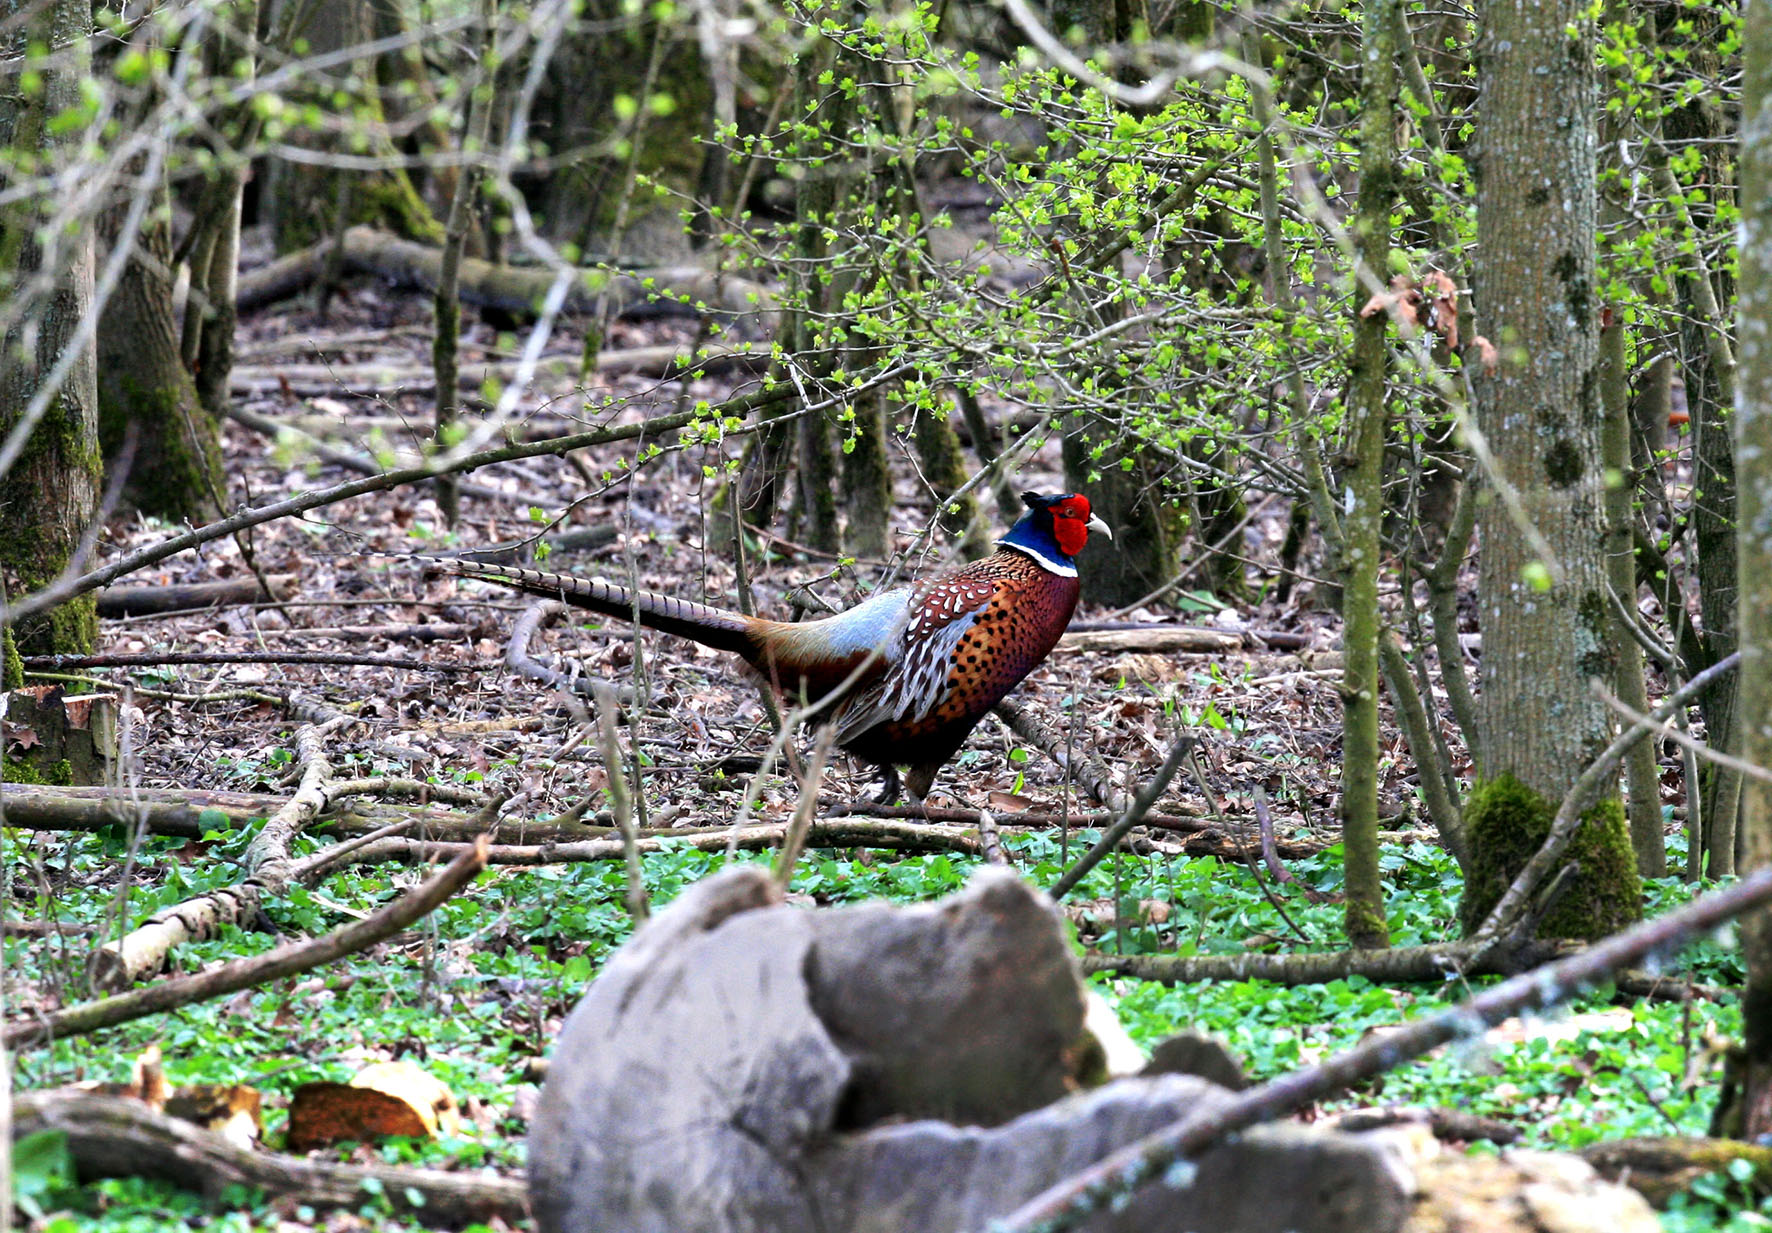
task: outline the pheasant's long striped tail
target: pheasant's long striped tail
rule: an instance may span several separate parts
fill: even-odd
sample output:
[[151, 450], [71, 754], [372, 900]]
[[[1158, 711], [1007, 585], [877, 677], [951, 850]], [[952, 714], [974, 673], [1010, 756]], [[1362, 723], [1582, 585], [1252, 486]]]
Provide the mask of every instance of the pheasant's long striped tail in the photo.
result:
[[644, 627], [687, 638], [716, 649], [731, 651], [749, 658], [758, 650], [752, 631], [753, 620], [739, 613], [608, 583], [539, 570], [457, 559], [435, 559], [433, 568], [456, 576], [499, 584], [533, 595], [559, 600], [569, 605], [594, 611], [618, 620], [633, 618], [637, 609], [640, 622]]

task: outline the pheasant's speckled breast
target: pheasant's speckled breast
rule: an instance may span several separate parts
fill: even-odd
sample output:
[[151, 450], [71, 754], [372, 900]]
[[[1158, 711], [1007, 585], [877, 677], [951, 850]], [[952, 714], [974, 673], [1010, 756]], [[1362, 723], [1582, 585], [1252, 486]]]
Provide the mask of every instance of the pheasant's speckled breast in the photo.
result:
[[1051, 573], [1026, 554], [1007, 548], [913, 591], [902, 659], [874, 691], [878, 698], [859, 698], [839, 729], [840, 744], [861, 758], [883, 764], [913, 764], [944, 761], [958, 749], [976, 723], [1046, 657], [1067, 628], [1079, 598], [1079, 580]]

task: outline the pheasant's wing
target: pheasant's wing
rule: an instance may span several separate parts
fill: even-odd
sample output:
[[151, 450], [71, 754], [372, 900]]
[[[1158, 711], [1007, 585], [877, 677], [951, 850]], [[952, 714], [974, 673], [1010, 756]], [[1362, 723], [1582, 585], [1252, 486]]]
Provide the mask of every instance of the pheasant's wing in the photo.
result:
[[934, 709], [948, 681], [955, 653], [965, 635], [995, 599], [999, 584], [990, 578], [952, 577], [915, 592], [905, 614], [900, 654], [887, 656], [888, 666], [878, 679], [850, 699], [837, 723], [835, 738], [839, 745], [883, 722], [920, 718]]

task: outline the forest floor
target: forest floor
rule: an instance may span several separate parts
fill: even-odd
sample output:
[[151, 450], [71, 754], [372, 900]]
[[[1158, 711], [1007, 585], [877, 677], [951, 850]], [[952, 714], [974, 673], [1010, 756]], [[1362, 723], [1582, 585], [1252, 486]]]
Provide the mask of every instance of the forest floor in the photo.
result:
[[[606, 785], [599, 749], [558, 693], [507, 670], [502, 657], [524, 597], [428, 574], [405, 556], [460, 551], [537, 533], [537, 510], [572, 511], [562, 528], [614, 527], [615, 537], [593, 550], [550, 555], [546, 569], [606, 577], [685, 598], [730, 606], [736, 578], [728, 546], [705, 542], [708, 472], [743, 448], [737, 437], [707, 454], [670, 448], [629, 477], [632, 444], [484, 469], [469, 478], [503, 497], [465, 496], [458, 533], [446, 535], [432, 492], [411, 486], [365, 496], [184, 554], [126, 581], [170, 584], [291, 573], [299, 579], [290, 601], [104, 622], [102, 651], [332, 653], [343, 662], [178, 665], [90, 674], [123, 693], [131, 737], [121, 776], [128, 787], [288, 793], [295, 723], [278, 698], [313, 698], [366, 722], [326, 738], [333, 775], [408, 776], [448, 787], [513, 793], [506, 828], [566, 811]], [[1337, 621], [1306, 578], [1280, 603], [1271, 570], [1287, 511], [1259, 505], [1245, 534], [1254, 602], [1230, 608], [1190, 591], [1174, 606], [1114, 616], [1250, 632], [1241, 650], [1215, 654], [1057, 652], [1013, 695], [1134, 791], [1181, 732], [1195, 735], [1210, 802], [1190, 775], [1176, 778], [1159, 810], [1249, 822], [1258, 785], [1268, 794], [1278, 835], [1316, 853], [1293, 861], [1304, 895], [1284, 915], [1233, 856], [1194, 857], [1159, 835], [1138, 861], [1097, 871], [1068, 910], [1084, 943], [1197, 952], [1339, 947]], [[534, 1088], [520, 1077], [525, 1060], [542, 1054], [584, 982], [628, 932], [618, 861], [598, 866], [502, 870], [398, 940], [302, 980], [18, 1055], [20, 1088], [127, 1075], [137, 1050], [162, 1045], [175, 1081], [253, 1082], [275, 1095], [297, 1077], [347, 1078], [361, 1064], [398, 1056], [420, 1058], [462, 1096], [477, 1145], [357, 1151], [356, 1157], [517, 1171]], [[1694, 1080], [1710, 1033], [1733, 1030], [1733, 1007], [1641, 1005], [1620, 1011], [1599, 994], [1576, 1007], [1573, 1028], [1515, 1025], [1512, 1037], [1362, 1089], [1355, 1104], [1410, 1099], [1518, 1119], [1531, 1141], [1576, 1147], [1602, 1133], [1703, 1129], [1706, 1101]], [[239, 396], [243, 408], [370, 456], [429, 436], [428, 300], [355, 279], [322, 322], [308, 306], [289, 303], [241, 321], [241, 370], [376, 364], [400, 375], [381, 385], [265, 379]], [[130, 919], [232, 878], [242, 836], [132, 848], [117, 837], [34, 835], [16, 858], [15, 902], [58, 917], [59, 943], [9, 937], [3, 976], [9, 1014], [26, 1015], [83, 998], [83, 957], [125, 893]], [[756, 691], [728, 658], [672, 638], [645, 636], [643, 697], [621, 739], [639, 743], [646, 823], [685, 828], [731, 823], [771, 733]], [[1097, 978], [1140, 1044], [1191, 1024], [1225, 1035], [1258, 1078], [1297, 1066], [1459, 993], [1380, 989], [1358, 978], [1294, 991], [1247, 982], [1184, 990]], [[1017, 813], [1096, 811], [1061, 767], [989, 717], [939, 778], [930, 805], [989, 810], [1002, 822], [1012, 862], [1049, 882], [1079, 837], [1013, 827]], [[1381, 775], [1396, 942], [1444, 941], [1454, 930], [1457, 872], [1418, 819], [1411, 761], [1386, 710]], [[828, 852], [809, 854], [794, 890], [812, 901], [933, 897], [959, 885], [970, 861]], [[775, 540], [756, 544], [749, 571], [759, 613], [786, 616], [798, 587], [842, 608], [887, 575], [888, 561], [852, 565]], [[230, 422], [225, 441], [231, 496], [258, 502], [348, 478], [289, 435], [277, 442]], [[526, 397], [523, 412], [553, 424], [627, 421], [673, 409], [679, 387], [634, 376]], [[278, 930], [312, 934], [371, 909], [424, 872], [355, 870], [266, 909]], [[548, 627], [533, 650], [560, 670], [630, 683], [637, 663], [631, 629], [593, 619]], [[178, 1228], [194, 1200], [110, 1183], [60, 1195], [83, 1227]], [[355, 1228], [383, 1222], [372, 1213], [323, 1216], [262, 1202], [243, 1206], [240, 1228]], [[675, 850], [647, 860], [646, 887], [659, 902], [720, 864], [718, 856]], [[908, 461], [898, 459], [894, 526], [908, 549], [935, 508]], [[874, 794], [872, 773], [837, 759], [818, 788], [826, 814]], [[184, 952], [186, 967], [264, 950], [279, 938], [233, 930]], [[615, 324], [606, 351], [692, 338], [685, 321]], [[763, 777], [753, 816], [784, 822], [801, 794], [791, 774]], [[513, 354], [514, 339], [474, 323], [462, 348], [462, 368]], [[135, 519], [114, 525], [102, 551], [117, 554], [166, 535], [167, 527]], [[1061, 488], [1056, 446], [1024, 467], [1017, 488]], [[1711, 946], [1696, 969], [1700, 980], [1736, 980], [1733, 957]], [[939, 543], [907, 562], [913, 576], [953, 560]], [[718, 401], [745, 377], [696, 382], [691, 396]], [[1253, 630], [1302, 634], [1286, 651], [1268, 650]], [[575, 358], [580, 336], [567, 324], [548, 354]], [[1687, 893], [1672, 879], [1651, 891], [1658, 907]], [[1087, 601], [1087, 556], [1083, 623], [1109, 615]]]
[[[740, 437], [716, 452], [671, 450], [626, 480], [633, 443], [482, 469], [471, 480], [509, 493], [503, 501], [465, 495], [458, 533], [449, 536], [428, 488], [395, 488], [248, 532], [252, 563], [265, 574], [299, 576], [292, 602], [106, 622], [102, 649], [126, 652], [307, 652], [416, 661], [411, 669], [359, 664], [169, 668], [159, 676], [185, 694], [248, 686], [347, 705], [370, 725], [339, 737], [338, 754], [362, 753], [366, 772], [381, 772], [390, 744], [413, 753], [402, 773], [451, 779], [472, 773], [488, 787], [524, 792], [531, 817], [559, 812], [599, 785], [596, 748], [572, 747], [573, 716], [546, 688], [515, 676], [502, 664], [506, 637], [526, 598], [501, 589], [430, 577], [405, 554], [451, 553], [538, 534], [534, 509], [572, 511], [560, 528], [611, 526], [615, 538], [593, 550], [549, 553], [543, 568], [624, 582], [687, 599], [736, 606], [731, 546], [703, 539], [713, 489], [702, 468], [738, 454]], [[1340, 755], [1336, 617], [1309, 606], [1316, 590], [1307, 579], [1282, 606], [1258, 580], [1261, 602], [1232, 609], [1197, 591], [1182, 594], [1180, 608], [1139, 609], [1121, 619], [1197, 623], [1228, 631], [1278, 630], [1303, 634], [1304, 647], [1272, 652], [1252, 633], [1234, 654], [1055, 654], [1015, 694], [1134, 790], [1161, 761], [1176, 730], [1198, 730], [1207, 777], [1229, 813], [1246, 819], [1253, 784], [1285, 781], [1274, 806], [1278, 827], [1331, 835]], [[668, 825], [730, 822], [751, 767], [769, 745], [769, 721], [754, 686], [730, 657], [673, 638], [645, 638], [646, 703], [638, 716], [648, 810], [671, 809]], [[322, 324], [309, 308], [287, 305], [241, 321], [240, 367], [273, 374], [282, 365], [379, 365], [416, 376], [429, 369], [426, 299], [358, 281]], [[142, 715], [140, 786], [274, 789], [241, 770], [288, 743], [288, 718], [265, 705], [201, 706], [137, 696]], [[371, 393], [346, 385], [305, 398], [274, 388], [242, 398], [244, 408], [368, 457], [429, 435], [430, 395], [402, 393], [393, 382]], [[939, 780], [931, 805], [1060, 811], [1074, 794], [1061, 767], [1027, 751], [991, 716]], [[757, 612], [786, 618], [801, 588], [837, 609], [855, 603], [897, 567], [902, 578], [930, 572], [959, 559], [941, 543], [906, 561], [858, 561], [851, 567], [783, 541], [760, 541], [749, 564]], [[230, 422], [225, 443], [232, 491], [262, 501], [339, 481], [351, 473], [311, 459], [297, 439], [278, 444]], [[673, 409], [679, 387], [635, 376], [592, 388], [590, 399], [537, 393], [522, 410], [564, 428], [626, 422]], [[600, 618], [554, 626], [535, 650], [558, 665], [624, 683], [633, 675], [632, 629]], [[241, 545], [221, 540], [130, 581], [180, 583], [246, 576]], [[931, 518], [933, 502], [908, 463], [897, 467], [895, 537], [907, 549]], [[1394, 728], [1387, 728], [1383, 786], [1388, 812], [1408, 827], [1412, 772]], [[606, 350], [690, 340], [684, 321], [616, 324]], [[837, 760], [820, 794], [831, 803], [862, 799], [875, 791], [868, 769]], [[1270, 558], [1284, 531], [1285, 510], [1275, 504], [1249, 522], [1246, 545]], [[1016, 476], [1017, 489], [1062, 489], [1055, 442]], [[779, 775], [764, 787], [755, 809], [766, 820], [791, 811], [799, 787]], [[511, 351], [482, 323], [463, 341], [462, 369]], [[165, 534], [165, 527], [138, 522], [115, 529], [111, 550], [129, 550]], [[581, 336], [571, 326], [558, 332], [547, 354], [575, 359]], [[716, 400], [735, 387], [733, 379], [696, 382], [692, 396]], [[1190, 781], [1171, 790], [1172, 804], [1198, 811], [1198, 789]], [[1088, 602], [1086, 555], [1081, 623], [1107, 614]], [[616, 412], [581, 410], [606, 395], [623, 399]], [[445, 625], [441, 639], [412, 626]]]

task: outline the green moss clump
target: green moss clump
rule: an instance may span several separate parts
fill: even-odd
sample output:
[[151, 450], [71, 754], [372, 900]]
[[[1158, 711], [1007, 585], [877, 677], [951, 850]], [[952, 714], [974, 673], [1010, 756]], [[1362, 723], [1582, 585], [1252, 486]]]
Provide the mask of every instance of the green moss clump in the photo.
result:
[[184, 382], [184, 389], [171, 385], [156, 389], [126, 374], [117, 374], [99, 382], [99, 427], [102, 452], [109, 460], [120, 457], [131, 421], [141, 429], [126, 480], [128, 498], [139, 511], [171, 520], [203, 521], [219, 515], [215, 495], [226, 491], [217, 422], [198, 406], [196, 394], [187, 377], [167, 378]]
[[[1582, 870], [1539, 928], [1539, 937], [1590, 940], [1605, 936], [1642, 919], [1641, 888], [1622, 801], [1613, 795], [1586, 812], [1564, 858], [1566, 862], [1579, 862]], [[1556, 807], [1511, 775], [1503, 775], [1474, 789], [1464, 807], [1471, 858], [1459, 916], [1466, 937], [1475, 932], [1517, 874], [1544, 843]]]
[[3, 669], [0, 669], [0, 688], [10, 691], [23, 687], [24, 681], [24, 672], [21, 659], [10, 627], [0, 630], [0, 655], [3, 655]]
[[71, 786], [74, 782], [71, 762], [64, 758], [43, 766], [38, 766], [25, 759], [8, 758], [0, 760], [0, 782], [20, 784]]

